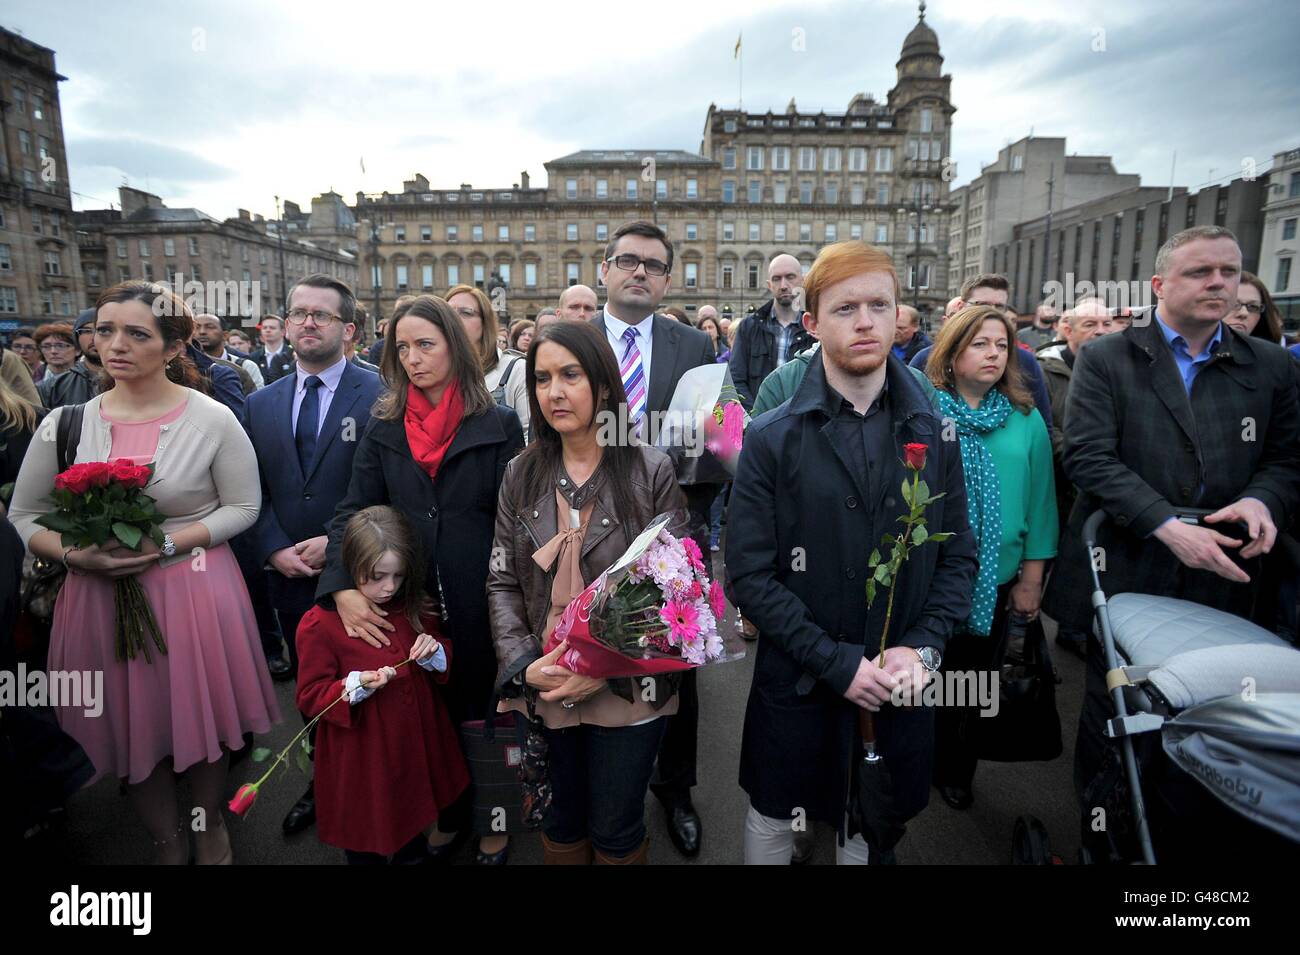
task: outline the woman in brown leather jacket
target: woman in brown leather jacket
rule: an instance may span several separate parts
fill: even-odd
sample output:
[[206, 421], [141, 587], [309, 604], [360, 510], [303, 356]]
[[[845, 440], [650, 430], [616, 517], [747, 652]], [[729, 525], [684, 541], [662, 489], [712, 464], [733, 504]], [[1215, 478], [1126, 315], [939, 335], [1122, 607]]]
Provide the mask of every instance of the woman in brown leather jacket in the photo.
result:
[[488, 597], [503, 709], [524, 713], [530, 700], [546, 728], [553, 799], [542, 828], [546, 863], [645, 863], [647, 850], [644, 817], [645, 794], [667, 717], [677, 710], [676, 677], [599, 680], [575, 674], [556, 664], [563, 645], [545, 656], [540, 652], [568, 602], [618, 559], [655, 515], [677, 512], [668, 530], [678, 537], [687, 534], [685, 503], [668, 456], [625, 435], [613, 434], [626, 398], [617, 363], [603, 335], [588, 323], [564, 322], [548, 325], [533, 341], [526, 360], [534, 441], [508, 465], [500, 494]]

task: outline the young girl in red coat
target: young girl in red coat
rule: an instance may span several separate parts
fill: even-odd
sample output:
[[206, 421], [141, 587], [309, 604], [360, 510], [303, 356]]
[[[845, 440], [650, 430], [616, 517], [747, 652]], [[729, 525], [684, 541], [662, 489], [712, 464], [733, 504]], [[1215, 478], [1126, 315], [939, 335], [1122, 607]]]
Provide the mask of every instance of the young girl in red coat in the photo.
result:
[[386, 605], [390, 645], [376, 649], [361, 639], [349, 638], [337, 612], [316, 606], [303, 618], [296, 635], [300, 659], [296, 701], [300, 711], [313, 718], [342, 695], [349, 701], [333, 707], [318, 725], [315, 758], [315, 785], [318, 832], [321, 841], [344, 849], [350, 864], [413, 864], [425, 862], [429, 854], [426, 836], [435, 829], [439, 813], [464, 792], [470, 781], [456, 733], [436, 684], [446, 683], [452, 649], [433, 635], [439, 633], [435, 616], [420, 613], [425, 601], [421, 586], [425, 578], [417, 540], [400, 513], [384, 505], [359, 510], [348, 522], [341, 544], [341, 558], [362, 593], [377, 604]]

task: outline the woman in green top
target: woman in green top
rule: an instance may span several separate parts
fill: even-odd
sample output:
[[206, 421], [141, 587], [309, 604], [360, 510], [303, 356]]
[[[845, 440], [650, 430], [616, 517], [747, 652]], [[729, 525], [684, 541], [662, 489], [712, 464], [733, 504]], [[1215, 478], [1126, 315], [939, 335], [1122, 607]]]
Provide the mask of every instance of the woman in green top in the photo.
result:
[[[927, 362], [926, 373], [937, 389], [936, 404], [948, 428], [954, 428], [960, 444], [967, 494], [969, 519], [978, 543], [979, 567], [970, 616], [965, 625], [949, 639], [942, 663], [943, 671], [990, 672], [1012, 613], [1032, 621], [1038, 617], [1046, 562], [1057, 554], [1058, 528], [1051, 446], [1047, 429], [1018, 373], [1019, 350], [1013, 324], [999, 308], [973, 305], [952, 316], [942, 329]], [[967, 809], [973, 801], [971, 787], [978, 759], [966, 723], [978, 719], [978, 708], [944, 706], [937, 712], [934, 781], [946, 803], [956, 809]]]

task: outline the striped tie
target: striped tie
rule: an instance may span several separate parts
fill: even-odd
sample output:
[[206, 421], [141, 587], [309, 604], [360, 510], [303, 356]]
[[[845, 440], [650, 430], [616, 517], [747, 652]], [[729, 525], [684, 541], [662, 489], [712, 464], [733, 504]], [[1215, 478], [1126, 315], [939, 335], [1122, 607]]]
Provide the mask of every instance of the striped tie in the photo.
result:
[[636, 343], [637, 331], [636, 327], [629, 327], [622, 336], [627, 344], [621, 363], [620, 371], [626, 394], [629, 418], [634, 425], [637, 435], [640, 436], [642, 420], [646, 406], [646, 385], [641, 353]]

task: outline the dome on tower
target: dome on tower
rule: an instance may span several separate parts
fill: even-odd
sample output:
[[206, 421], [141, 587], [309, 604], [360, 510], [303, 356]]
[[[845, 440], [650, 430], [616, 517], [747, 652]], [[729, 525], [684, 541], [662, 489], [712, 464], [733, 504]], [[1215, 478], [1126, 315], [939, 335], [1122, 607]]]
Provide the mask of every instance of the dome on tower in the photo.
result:
[[938, 38], [934, 31], [925, 21], [925, 3], [921, 2], [918, 23], [907, 36], [903, 44], [901, 54], [903, 58], [911, 55], [939, 55], [940, 51]]

